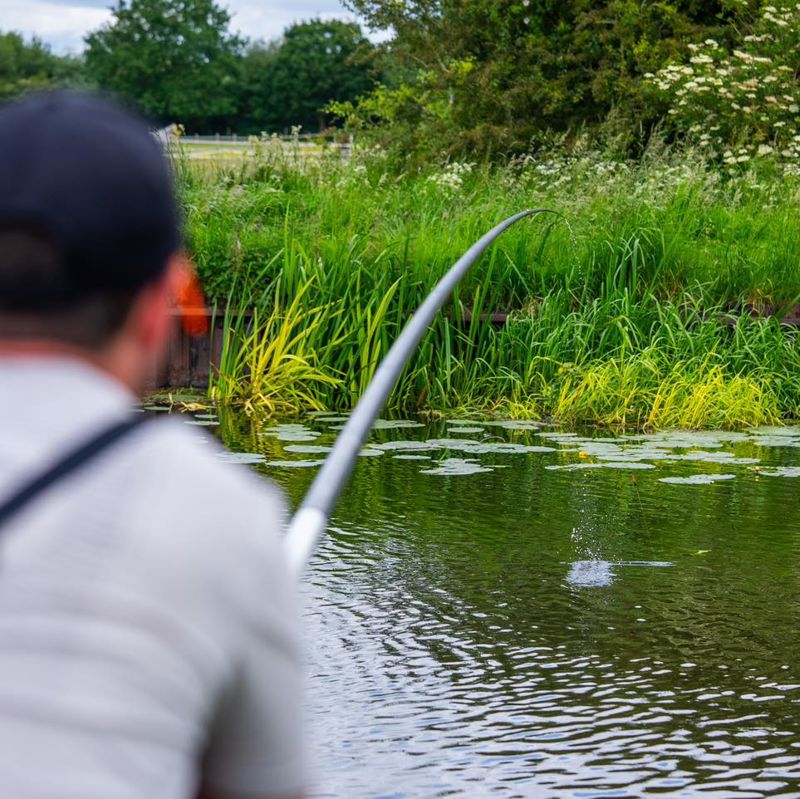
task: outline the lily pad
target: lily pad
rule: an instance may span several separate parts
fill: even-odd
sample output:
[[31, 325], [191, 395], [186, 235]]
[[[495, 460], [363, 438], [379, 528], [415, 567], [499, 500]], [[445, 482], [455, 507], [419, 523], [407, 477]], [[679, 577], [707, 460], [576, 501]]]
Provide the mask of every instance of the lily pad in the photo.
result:
[[321, 454], [330, 453], [332, 446], [295, 444], [291, 444], [284, 447], [285, 451], [301, 454]]
[[310, 442], [320, 436], [320, 432], [314, 431], [301, 424], [296, 424], [281, 424], [263, 431], [259, 435], [266, 437], [272, 437], [283, 442]]
[[371, 446], [369, 446], [361, 449], [359, 453], [359, 457], [373, 457], [380, 456], [384, 455], [384, 451]]
[[670, 449], [695, 449], [699, 448], [712, 449], [720, 449], [727, 443], [734, 443], [748, 441], [748, 436], [742, 433], [719, 431], [676, 431], [672, 432], [645, 434], [630, 437], [631, 440], [636, 440], [640, 442]]
[[659, 482], [678, 485], [705, 485], [717, 482], [735, 479], [736, 475], [730, 474], [695, 474], [695, 475], [684, 477], [670, 477], [660, 478]]
[[700, 447], [706, 449], [723, 449], [727, 443], [719, 440], [704, 440], [700, 441], [692, 439], [683, 439], [679, 438], [671, 439], [667, 438], [656, 442], [648, 442], [675, 450], [691, 450]]
[[603, 462], [591, 463], [585, 462], [566, 465], [549, 465], [545, 467], [547, 470], [560, 471], [573, 471], [589, 469], [600, 469], [604, 468], [626, 470], [651, 470], [655, 468], [654, 465], [637, 461], [601, 461]]
[[398, 429], [417, 428], [424, 427], [423, 423], [417, 421], [407, 420], [392, 420], [378, 419], [373, 423], [373, 428], [377, 430], [389, 430]]
[[369, 446], [386, 451], [405, 451], [409, 452], [420, 451], [431, 451], [438, 448], [426, 442], [415, 440], [398, 440], [372, 444]]
[[528, 446], [511, 442], [495, 442], [473, 441], [461, 439], [429, 439], [425, 443], [436, 449], [456, 450], [471, 454], [486, 454], [490, 453], [511, 454], [520, 454], [550, 452], [557, 451], [552, 447]]
[[208, 427], [215, 426], [219, 426], [220, 422], [208, 419], [187, 419], [183, 421], [187, 424], [197, 426], [204, 426]]
[[432, 456], [426, 455], [404, 454], [400, 454], [398, 455], [394, 455], [393, 459], [401, 460], [416, 461], [430, 461]]
[[492, 472], [493, 468], [482, 466], [473, 460], [469, 460], [456, 458], [442, 460], [435, 468], [429, 469], [421, 470], [421, 474], [448, 476], [458, 476]]
[[456, 426], [458, 427], [448, 427], [448, 432], [452, 434], [477, 434], [485, 432], [484, 428], [478, 427]]
[[261, 463], [265, 462], [265, 455], [257, 453], [251, 453], [231, 452], [227, 450], [217, 454], [218, 459], [226, 463], [243, 464], [247, 465]]
[[747, 431], [750, 435], [776, 437], [800, 437], [800, 426], [795, 425], [793, 426], [763, 426], [751, 428]]
[[776, 467], [769, 470], [761, 470], [758, 474], [772, 477], [778, 477], [795, 478], [800, 477], [800, 467]]
[[757, 464], [761, 461], [756, 458], [750, 458], [736, 457], [733, 453], [727, 452], [710, 453], [710, 452], [699, 450], [679, 455], [667, 455], [666, 460], [696, 462], [729, 465], [753, 465]]
[[499, 427], [507, 430], [523, 432], [528, 431], [538, 431], [543, 427], [549, 426], [545, 423], [533, 420], [501, 420], [497, 421], [479, 422], [482, 424], [489, 426]]
[[766, 448], [800, 448], [800, 439], [793, 436], [754, 436], [751, 440], [756, 446]]
[[266, 462], [267, 467], [268, 466], [279, 468], [309, 468], [321, 465], [325, 461], [321, 460], [276, 460]]
[[660, 460], [669, 459], [670, 454], [667, 450], [645, 448], [641, 449], [636, 448], [624, 449], [615, 454], [605, 453], [594, 456], [601, 460], [612, 460], [620, 462], [624, 461], [629, 462], [637, 462], [653, 460]]

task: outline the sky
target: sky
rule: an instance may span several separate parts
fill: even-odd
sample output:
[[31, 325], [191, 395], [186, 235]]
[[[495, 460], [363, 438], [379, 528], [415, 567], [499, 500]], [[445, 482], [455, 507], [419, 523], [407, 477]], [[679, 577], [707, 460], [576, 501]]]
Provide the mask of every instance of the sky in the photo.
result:
[[[55, 53], [79, 52], [83, 47], [83, 36], [110, 19], [109, 7], [115, 0], [0, 0], [0, 31], [19, 31], [27, 37], [35, 35], [50, 45]], [[338, 0], [218, 0], [218, 4], [228, 9], [232, 16], [231, 28], [251, 39], [275, 39], [291, 23], [313, 17], [355, 19]]]

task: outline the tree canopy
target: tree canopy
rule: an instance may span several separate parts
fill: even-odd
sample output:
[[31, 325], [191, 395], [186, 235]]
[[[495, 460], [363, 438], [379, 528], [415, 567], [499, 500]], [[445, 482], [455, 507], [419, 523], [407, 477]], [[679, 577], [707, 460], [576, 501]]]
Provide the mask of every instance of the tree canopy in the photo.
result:
[[335, 20], [327, 21], [315, 19], [288, 27], [281, 40], [266, 45], [258, 44], [251, 47], [245, 55], [243, 67], [243, 112], [258, 129], [277, 130], [300, 124], [307, 129], [318, 129], [325, 126], [326, 119], [324, 110], [331, 101], [350, 101], [369, 91], [375, 85], [369, 67], [356, 59], [373, 49], [357, 24]]
[[0, 99], [7, 99], [31, 90], [44, 89], [77, 82], [80, 78], [81, 65], [78, 59], [54, 55], [45, 44], [35, 38], [27, 42], [19, 33], [0, 33]]
[[351, 9], [361, 14], [372, 27], [394, 31], [394, 36], [384, 48], [384, 59], [403, 70], [402, 79], [391, 88], [379, 88], [350, 118], [358, 124], [389, 124], [394, 141], [403, 140], [407, 149], [418, 150], [423, 138], [438, 142], [441, 150], [491, 152], [525, 151], [542, 132], [574, 130], [586, 126], [614, 126], [627, 137], [635, 136], [638, 128], [655, 122], [662, 111], [644, 85], [643, 77], [684, 56], [689, 43], [711, 37], [727, 45], [740, 35], [739, 26], [751, 12], [749, 0], [660, 0], [654, 3], [630, 0], [344, 0]]
[[236, 112], [236, 94], [242, 41], [229, 31], [230, 15], [212, 0], [119, 0], [113, 11], [112, 21], [87, 37], [86, 66], [88, 77], [99, 86], [114, 93], [133, 104], [151, 118], [166, 122], [180, 121], [192, 130], [217, 128]]

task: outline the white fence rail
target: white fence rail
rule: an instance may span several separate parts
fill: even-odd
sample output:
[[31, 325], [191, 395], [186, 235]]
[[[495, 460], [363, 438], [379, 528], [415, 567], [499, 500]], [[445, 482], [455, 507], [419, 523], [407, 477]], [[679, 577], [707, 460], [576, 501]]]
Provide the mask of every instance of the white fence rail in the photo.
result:
[[[171, 139], [170, 144], [177, 141], [182, 145], [195, 150], [194, 156], [221, 154], [228, 152], [243, 152], [260, 144], [267, 145], [277, 140], [288, 149], [295, 149], [301, 154], [309, 156], [338, 151], [343, 158], [349, 158], [352, 153], [353, 137], [349, 135], [343, 139], [341, 134], [337, 136], [331, 135], [306, 133], [291, 135], [277, 135], [262, 137], [233, 135], [185, 135]], [[164, 134], [159, 131], [159, 136], [163, 141]]]
[[182, 141], [198, 143], [247, 143], [253, 138], [268, 140], [274, 138], [290, 143], [296, 141], [304, 142], [309, 141], [333, 143], [342, 138], [342, 134], [310, 133], [286, 134], [262, 134], [256, 135], [219, 134], [207, 135], [184, 135], [180, 137]]

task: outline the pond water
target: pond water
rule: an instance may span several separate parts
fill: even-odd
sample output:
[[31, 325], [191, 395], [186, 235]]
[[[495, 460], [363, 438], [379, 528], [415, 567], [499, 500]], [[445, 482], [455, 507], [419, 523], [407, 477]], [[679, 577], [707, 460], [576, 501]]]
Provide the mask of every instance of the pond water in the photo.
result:
[[[800, 797], [800, 521], [800, 428], [765, 429], [737, 434], [683, 434], [619, 438], [605, 433], [565, 434], [532, 424], [497, 425], [472, 419], [427, 425], [383, 423], [374, 433], [302, 587], [308, 652], [310, 729], [315, 797], [686, 797]], [[318, 416], [285, 425], [226, 414], [217, 430], [243, 461], [279, 482], [297, 505], [344, 419], [336, 415]]]

